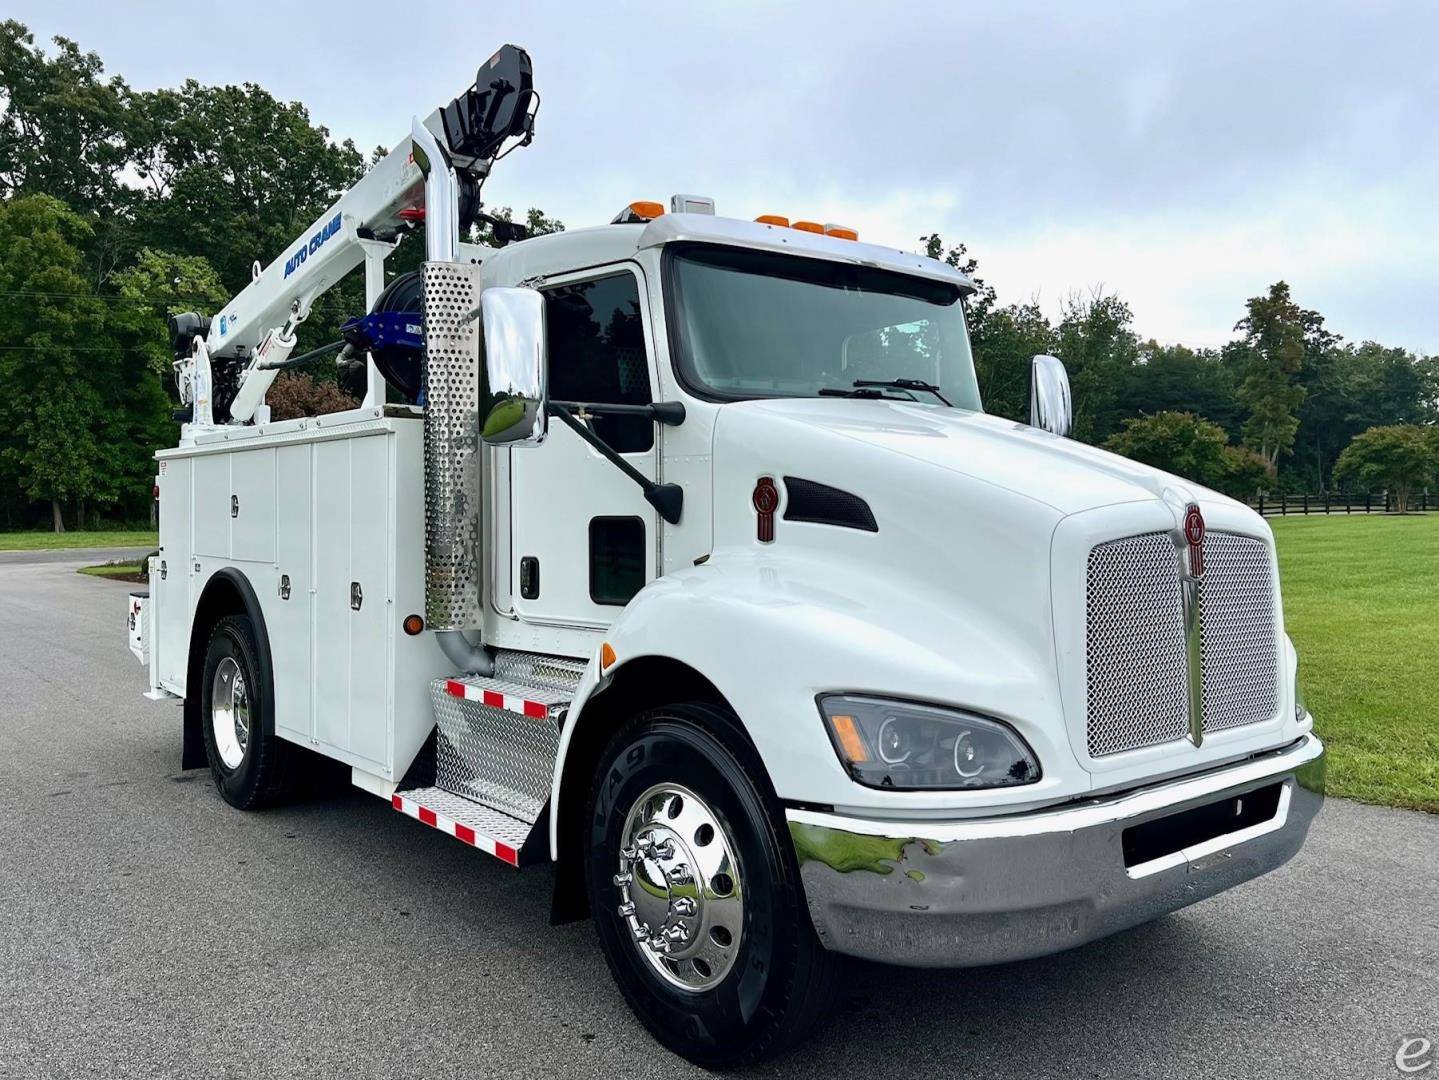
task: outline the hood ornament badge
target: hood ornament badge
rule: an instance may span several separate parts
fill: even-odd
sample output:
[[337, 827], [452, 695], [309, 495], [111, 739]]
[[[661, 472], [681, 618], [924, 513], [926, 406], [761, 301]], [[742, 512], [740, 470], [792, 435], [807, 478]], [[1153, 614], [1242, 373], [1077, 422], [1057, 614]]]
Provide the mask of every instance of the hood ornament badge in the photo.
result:
[[774, 479], [769, 476], [763, 476], [758, 479], [752, 495], [752, 504], [757, 514], [757, 539], [762, 543], [774, 542], [775, 537], [775, 525], [774, 516], [780, 501], [779, 494]]
[[1205, 522], [1198, 503], [1190, 502], [1186, 506], [1181, 528], [1175, 539], [1179, 550], [1181, 595], [1188, 687], [1187, 699], [1190, 740], [1197, 749], [1204, 742], [1201, 583], [1205, 568], [1203, 547], [1206, 531]]
[[1188, 547], [1188, 575], [1195, 579], [1202, 578], [1204, 573], [1204, 562], [1203, 543], [1206, 531], [1206, 525], [1201, 511], [1197, 503], [1189, 503], [1186, 509], [1182, 529], [1183, 537]]

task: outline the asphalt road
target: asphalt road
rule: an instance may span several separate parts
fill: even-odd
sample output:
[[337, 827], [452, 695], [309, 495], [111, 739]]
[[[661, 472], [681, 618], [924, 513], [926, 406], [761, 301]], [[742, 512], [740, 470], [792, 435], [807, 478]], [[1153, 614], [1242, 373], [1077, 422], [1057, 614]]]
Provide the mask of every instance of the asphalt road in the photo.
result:
[[[615, 993], [587, 924], [550, 928], [546, 870], [514, 871], [354, 791], [269, 812], [243, 815], [220, 802], [205, 772], [179, 772], [178, 708], [142, 699], [143, 674], [124, 646], [125, 585], [77, 576], [71, 562], [0, 563], [0, 1076], [406, 1077], [571, 1076], [669, 1077], [694, 1070], [650, 1041]], [[1304, 853], [1276, 874], [1132, 932], [1061, 956], [995, 969], [936, 973], [855, 965], [838, 1012], [817, 1040], [751, 1075], [834, 1077], [1270, 1077], [1399, 1077], [1393, 1058], [1402, 1036], [1421, 1032], [1439, 1044], [1439, 818], [1330, 801]]]
[[0, 566], [64, 563], [75, 565], [91, 565], [128, 559], [138, 559], [155, 551], [153, 547], [133, 547], [129, 548], [91, 548], [17, 551], [0, 551]]

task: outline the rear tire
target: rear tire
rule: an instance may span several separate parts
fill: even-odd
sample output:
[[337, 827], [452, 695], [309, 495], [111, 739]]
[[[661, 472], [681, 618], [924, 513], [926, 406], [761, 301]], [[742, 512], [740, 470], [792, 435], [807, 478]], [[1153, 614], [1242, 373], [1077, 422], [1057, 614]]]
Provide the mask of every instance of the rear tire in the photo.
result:
[[640, 1021], [666, 1048], [705, 1068], [724, 1068], [749, 1064], [787, 1049], [808, 1034], [833, 999], [840, 959], [822, 947], [811, 925], [783, 810], [734, 712], [707, 702], [660, 707], [633, 718], [616, 733], [601, 756], [590, 795], [584, 844], [587, 893], [600, 942], [615, 982]]
[[258, 809], [282, 801], [290, 793], [299, 749], [275, 736], [269, 688], [262, 682], [259, 649], [252, 621], [245, 615], [230, 615], [219, 620], [212, 629], [202, 674], [200, 717], [207, 760], [218, 791], [229, 804], [243, 810]]

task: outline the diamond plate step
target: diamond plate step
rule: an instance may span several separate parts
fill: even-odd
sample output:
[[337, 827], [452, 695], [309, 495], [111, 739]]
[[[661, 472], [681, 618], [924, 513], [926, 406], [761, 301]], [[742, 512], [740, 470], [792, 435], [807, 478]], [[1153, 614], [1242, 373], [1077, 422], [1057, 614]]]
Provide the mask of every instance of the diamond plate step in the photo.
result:
[[531, 836], [548, 831], [437, 787], [425, 787], [396, 792], [392, 797], [392, 807], [463, 842], [493, 855], [512, 866], [517, 867], [541, 860], [545, 854], [543, 842], [526, 847]]
[[471, 675], [460, 678], [441, 678], [432, 682], [432, 701], [437, 724], [435, 784], [444, 790], [531, 824], [539, 819], [548, 801], [558, 752], [560, 722], [572, 696], [571, 691], [533, 681]]
[[495, 657], [494, 677], [526, 685], [562, 690], [575, 691], [588, 665], [588, 660], [509, 650], [497, 650]]

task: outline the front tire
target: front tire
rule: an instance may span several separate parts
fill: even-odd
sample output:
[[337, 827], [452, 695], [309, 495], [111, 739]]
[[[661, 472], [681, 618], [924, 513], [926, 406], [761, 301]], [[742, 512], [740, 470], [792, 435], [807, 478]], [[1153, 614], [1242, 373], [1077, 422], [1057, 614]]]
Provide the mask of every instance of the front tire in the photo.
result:
[[692, 1062], [712, 1069], [748, 1064], [786, 1049], [807, 1034], [832, 999], [838, 958], [821, 947], [810, 921], [782, 808], [736, 716], [729, 709], [703, 702], [661, 707], [634, 718], [620, 729], [602, 754], [590, 796], [585, 845], [587, 892], [598, 935], [613, 977], [635, 1014], [658, 1041]]
[[275, 737], [269, 690], [262, 681], [259, 648], [252, 621], [245, 615], [230, 615], [219, 620], [212, 629], [201, 680], [201, 721], [207, 760], [218, 791], [229, 804], [243, 810], [258, 809], [280, 801], [290, 792], [297, 748]]

